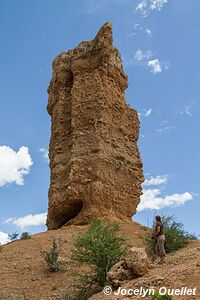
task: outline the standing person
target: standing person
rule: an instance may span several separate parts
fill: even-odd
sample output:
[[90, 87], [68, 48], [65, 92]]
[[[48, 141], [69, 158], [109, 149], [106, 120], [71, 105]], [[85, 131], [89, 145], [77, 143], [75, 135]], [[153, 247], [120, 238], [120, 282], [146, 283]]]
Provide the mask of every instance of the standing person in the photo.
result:
[[160, 260], [158, 263], [159, 264], [163, 264], [165, 263], [165, 259], [166, 253], [164, 246], [165, 240], [165, 236], [163, 230], [163, 224], [161, 220], [161, 217], [157, 215], [155, 218], [156, 224], [156, 225], [155, 233], [153, 233], [152, 237], [156, 239], [156, 253]]

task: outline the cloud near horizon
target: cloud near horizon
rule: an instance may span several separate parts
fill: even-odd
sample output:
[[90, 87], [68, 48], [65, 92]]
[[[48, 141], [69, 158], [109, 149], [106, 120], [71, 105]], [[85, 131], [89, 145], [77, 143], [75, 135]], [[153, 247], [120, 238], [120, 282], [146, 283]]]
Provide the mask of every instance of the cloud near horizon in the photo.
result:
[[[171, 195], [162, 196], [162, 193], [161, 188], [157, 187], [159, 186], [167, 183], [167, 181], [168, 175], [159, 175], [148, 179], [147, 178], [143, 184], [143, 194], [140, 198], [140, 202], [137, 208], [138, 213], [139, 212], [143, 210], [149, 209], [158, 210], [167, 207], [175, 207], [180, 206], [193, 199], [193, 195], [189, 192], [185, 192], [180, 194], [179, 193], [175, 193]], [[145, 188], [145, 186], [151, 187], [150, 186], [153, 188]], [[158, 186], [154, 189], [153, 186]]]
[[0, 245], [2, 245], [8, 243], [10, 240], [8, 234], [1, 231], [0, 232]]
[[5, 146], [0, 146], [0, 187], [2, 187], [10, 183], [14, 183], [14, 182], [18, 185], [23, 185], [24, 183], [24, 176], [28, 174], [33, 163], [30, 155], [28, 147], [23, 146], [16, 152], [11, 148], [8, 146], [3, 145]]
[[47, 213], [45, 212], [46, 213], [34, 214], [36, 215], [31, 214], [27, 215], [26, 216], [17, 218], [15, 217], [8, 218], [8, 219], [3, 222], [6, 224], [10, 224], [15, 225], [22, 230], [23, 230], [29, 227], [34, 226], [44, 226], [46, 223]]

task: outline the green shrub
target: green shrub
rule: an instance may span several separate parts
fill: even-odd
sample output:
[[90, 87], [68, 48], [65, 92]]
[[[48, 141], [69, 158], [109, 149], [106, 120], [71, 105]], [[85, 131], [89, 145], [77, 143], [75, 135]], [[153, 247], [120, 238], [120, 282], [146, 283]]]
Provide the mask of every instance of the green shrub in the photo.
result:
[[26, 240], [31, 238], [31, 236], [29, 232], [23, 232], [20, 237], [21, 240]]
[[155, 291], [155, 294], [150, 297], [154, 300], [172, 300], [172, 296], [168, 295], [167, 291], [166, 294], [162, 295], [160, 295], [159, 291]]
[[156, 244], [156, 239], [152, 239], [152, 235], [154, 231], [155, 230], [151, 230], [151, 231], [146, 233], [146, 234], [142, 239], [146, 247], [147, 253], [151, 258], [154, 261], [157, 257], [155, 250]]
[[[165, 247], [166, 253], [170, 253], [179, 249], [185, 246], [193, 239], [197, 239], [198, 238], [194, 235], [190, 234], [184, 230], [183, 225], [182, 223], [176, 221], [174, 217], [175, 216], [167, 216], [169, 217], [162, 216], [162, 222], [164, 227], [165, 243]], [[148, 254], [153, 258], [155, 258], [156, 254], [155, 253], [155, 248], [156, 240], [152, 238], [152, 233], [156, 231], [153, 228], [151, 231], [147, 233], [143, 239], [145, 244], [147, 248]]]
[[52, 242], [52, 246], [49, 251], [41, 251], [41, 255], [47, 264], [49, 269], [49, 271], [53, 272], [57, 272], [61, 271], [63, 264], [63, 262], [59, 260], [59, 252], [57, 241], [55, 237], [54, 237]]
[[115, 223], [111, 223], [107, 225], [102, 225], [100, 221], [96, 220], [91, 223], [86, 233], [77, 235], [74, 242], [75, 248], [72, 252], [71, 258], [76, 261], [89, 265], [92, 271], [93, 275], [92, 277], [97, 283], [100, 287], [104, 287], [106, 283], [106, 275], [112, 266], [119, 261], [122, 257], [126, 255], [127, 251], [130, 246], [127, 242], [127, 238], [117, 236], [117, 232], [119, 231], [119, 226]]
[[8, 235], [10, 240], [13, 241], [14, 241], [18, 238], [19, 234], [20, 233], [14, 232]]
[[0, 253], [3, 249], [3, 245], [0, 244]]

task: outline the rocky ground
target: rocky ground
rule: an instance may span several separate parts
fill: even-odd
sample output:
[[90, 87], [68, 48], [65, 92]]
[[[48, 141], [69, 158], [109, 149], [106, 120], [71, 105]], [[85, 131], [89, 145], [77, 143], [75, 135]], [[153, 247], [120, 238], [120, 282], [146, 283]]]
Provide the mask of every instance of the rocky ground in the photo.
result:
[[[156, 290], [162, 287], [173, 289], [184, 287], [190, 288], [192, 289], [196, 287], [197, 290], [196, 295], [173, 296], [173, 300], [200, 299], [200, 241], [192, 241], [188, 246], [167, 256], [166, 263], [165, 265], [159, 265], [155, 262], [152, 266], [152, 269], [148, 273], [148, 274], [140, 278], [128, 281], [124, 283], [122, 287], [128, 292], [129, 289], [131, 293], [133, 289], [143, 287], [146, 289], [152, 287]], [[106, 295], [102, 292], [91, 297], [90, 300], [116, 300], [120, 299], [127, 300], [131, 298], [129, 297], [120, 295], [116, 295], [113, 293], [118, 293], [118, 290], [113, 291], [111, 295]], [[144, 297], [130, 297], [133, 299], [148, 299], [150, 298]]]
[[[48, 231], [34, 235], [30, 240], [20, 240], [4, 245], [2, 252], [0, 252], [0, 300], [10, 299], [21, 300], [53, 300], [60, 299], [59, 294], [66, 289], [72, 277], [71, 275], [72, 271], [81, 271], [81, 267], [76, 263], [70, 259], [70, 253], [73, 247], [73, 242], [75, 234], [83, 232], [87, 229], [87, 225], [81, 226], [70, 225], [57, 230]], [[123, 288], [144, 287], [152, 286], [158, 288], [162, 286], [166, 286], [172, 288], [185, 287], [192, 288], [197, 287], [197, 296], [178, 296], [174, 299], [182, 300], [187, 299], [200, 299], [200, 241], [193, 241], [187, 247], [167, 256], [166, 266], [159, 266], [155, 263], [148, 273], [141, 278], [128, 281], [123, 283]], [[64, 269], [59, 273], [51, 273], [47, 272], [46, 265], [40, 253], [41, 250], [46, 250], [50, 248], [54, 236], [60, 237], [61, 259], [66, 263]], [[142, 246], [141, 236], [148, 230], [137, 223], [131, 222], [129, 223], [120, 223], [121, 230], [120, 234], [129, 237], [133, 246]], [[102, 292], [93, 296], [90, 300], [106, 299], [104, 300], [119, 299], [131, 299], [124, 296], [116, 296], [113, 292], [110, 296], [102, 294]]]

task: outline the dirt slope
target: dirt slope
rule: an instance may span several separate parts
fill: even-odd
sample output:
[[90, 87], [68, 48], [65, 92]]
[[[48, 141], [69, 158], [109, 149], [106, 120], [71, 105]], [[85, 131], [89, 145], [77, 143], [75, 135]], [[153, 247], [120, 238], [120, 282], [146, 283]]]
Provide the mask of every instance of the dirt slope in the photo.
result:
[[[199, 300], [200, 298], [200, 241], [192, 241], [188, 246], [167, 256], [166, 263], [163, 267], [155, 263], [152, 268], [147, 275], [140, 278], [125, 282], [122, 287], [126, 289], [127, 292], [130, 289], [134, 289], [142, 287], [146, 288], [153, 287], [157, 290], [162, 287], [173, 289], [177, 289], [183, 287], [191, 288], [192, 289], [196, 287], [197, 291], [195, 296], [191, 295], [178, 296], [174, 296], [172, 300], [190, 300], [194, 299]], [[119, 295], [120, 296], [113, 295], [119, 291], [113, 291], [111, 295], [106, 295], [102, 292], [91, 297], [90, 300], [114, 300], [121, 299], [126, 300], [130, 299], [130, 297]], [[131, 299], [151, 299], [146, 297], [131, 297]]]
[[[70, 225], [57, 230], [54, 230], [33, 235], [30, 240], [21, 240], [5, 245], [0, 255], [0, 300], [12, 299], [19, 300], [53, 300], [60, 299], [58, 296], [67, 286], [70, 280], [72, 270], [81, 271], [80, 266], [69, 258], [72, 247], [75, 234], [83, 232], [89, 227], [87, 225], [83, 226]], [[187, 299], [200, 299], [200, 242], [193, 242], [185, 248], [175, 253], [168, 256], [166, 265], [161, 267], [155, 265], [150, 271], [149, 274], [139, 279], [124, 283], [124, 287], [143, 286], [162, 286], [176, 287], [184, 286], [193, 288], [197, 286], [198, 296], [191, 298], [186, 296], [182, 298], [180, 296], [174, 299], [182, 300]], [[59, 273], [50, 273], [46, 271], [46, 266], [40, 254], [41, 250], [49, 249], [54, 236], [60, 237], [61, 257], [66, 263], [63, 271]], [[134, 246], [142, 246], [140, 237], [148, 230], [137, 223], [131, 222], [129, 223], [120, 223], [121, 230], [120, 234], [129, 237]], [[91, 300], [104, 299], [126, 299], [126, 297], [106, 296], [101, 293], [92, 297]]]
[[[21, 240], [5, 245], [0, 253], [0, 299], [21, 299], [35, 300], [60, 299], [56, 296], [63, 288], [64, 290], [69, 282], [71, 271], [74, 270], [80, 271], [80, 267], [77, 263], [70, 260], [69, 258], [72, 247], [75, 234], [83, 232], [89, 227], [87, 226], [70, 225], [57, 230], [53, 230], [33, 235], [30, 240]], [[40, 254], [40, 251], [49, 249], [51, 245], [54, 236], [59, 237], [60, 239], [61, 257], [66, 263], [64, 270], [60, 273], [52, 273], [46, 272], [46, 266]], [[128, 223], [120, 223], [121, 229], [120, 234], [130, 237], [130, 239], [134, 244], [139, 245], [141, 244], [140, 236], [145, 233], [145, 228], [137, 223], [130, 222]]]

